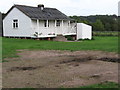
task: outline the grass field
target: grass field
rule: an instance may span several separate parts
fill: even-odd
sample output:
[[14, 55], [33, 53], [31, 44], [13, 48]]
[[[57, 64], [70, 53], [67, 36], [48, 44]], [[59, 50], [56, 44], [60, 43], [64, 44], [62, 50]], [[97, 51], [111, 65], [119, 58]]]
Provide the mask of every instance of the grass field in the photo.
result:
[[[86, 86], [75, 88], [60, 88], [57, 90], [91, 90], [89, 89], [93, 90], [98, 90], [99, 87], [99, 90], [104, 90], [104, 89], [107, 90], [118, 90], [118, 84], [113, 82], [104, 82], [106, 83], [97, 84]], [[16, 89], [10, 89], [13, 90], [37, 90], [39, 89], [31, 88], [20, 88]], [[97, 89], [95, 89], [95, 88], [96, 88]], [[100, 88], [101, 88], [102, 89], [100, 89]], [[55, 90], [56, 90], [56, 89], [55, 88]]]
[[[72, 89], [72, 87], [70, 90], [76, 90], [80, 89], [83, 90], [81, 89], [85, 88], [83, 89], [88, 88], [92, 90], [94, 88], [101, 88], [102, 89], [107, 88], [104, 90], [110, 90], [108, 89], [113, 90], [113, 88], [115, 89], [116, 88], [117, 90], [119, 85], [117, 83], [111, 82], [105, 82], [103, 83], [97, 84], [86, 86], [84, 86]], [[65, 88], [63, 88], [61, 89], [59, 90], [68, 90], [70, 89]], [[110, 89], [111, 87], [112, 89]]]
[[2, 55], [3, 53], [2, 57], [4, 58], [9, 57], [16, 57], [16, 53], [17, 51], [15, 50], [22, 49], [37, 50], [72, 50], [70, 51], [79, 50], [98, 50], [112, 52], [116, 52], [117, 54], [118, 50], [118, 37], [94, 37], [94, 40], [87, 40], [79, 42], [65, 42], [49, 41], [41, 41], [29, 39], [25, 40], [27, 39], [22, 39], [6, 38], [2, 38]]
[[104, 82], [106, 83], [96, 84], [87, 86], [79, 87], [82, 88], [118, 88], [118, 84], [113, 82]]

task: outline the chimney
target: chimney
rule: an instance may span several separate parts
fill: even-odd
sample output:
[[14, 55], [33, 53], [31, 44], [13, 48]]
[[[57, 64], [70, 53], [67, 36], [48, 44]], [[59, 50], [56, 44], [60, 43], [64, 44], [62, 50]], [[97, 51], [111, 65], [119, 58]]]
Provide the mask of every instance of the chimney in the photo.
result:
[[44, 9], [44, 5], [43, 4], [39, 4], [38, 6], [42, 11]]

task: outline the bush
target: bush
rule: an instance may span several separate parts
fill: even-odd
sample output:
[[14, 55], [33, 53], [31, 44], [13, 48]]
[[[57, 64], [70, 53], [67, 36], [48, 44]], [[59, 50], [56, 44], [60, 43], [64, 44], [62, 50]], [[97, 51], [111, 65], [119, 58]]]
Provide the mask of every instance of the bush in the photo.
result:
[[66, 36], [64, 37], [68, 39], [67, 40], [71, 41], [75, 41], [74, 40], [72, 36]]

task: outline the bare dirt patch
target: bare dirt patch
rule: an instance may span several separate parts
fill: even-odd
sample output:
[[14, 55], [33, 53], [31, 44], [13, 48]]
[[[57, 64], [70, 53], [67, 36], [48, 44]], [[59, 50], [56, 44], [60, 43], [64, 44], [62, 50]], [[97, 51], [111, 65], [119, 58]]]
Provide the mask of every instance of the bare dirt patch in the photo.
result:
[[3, 65], [3, 88], [45, 88], [49, 87], [50, 88], [69, 87], [77, 87], [87, 85], [104, 82], [105, 81], [109, 81], [118, 82], [118, 55], [115, 53], [111, 53], [99, 51], [66, 51], [52, 50], [36, 51], [23, 50], [17, 54], [21, 57], [11, 59], [9, 58], [5, 59], [9, 61], [10, 62], [4, 62]]

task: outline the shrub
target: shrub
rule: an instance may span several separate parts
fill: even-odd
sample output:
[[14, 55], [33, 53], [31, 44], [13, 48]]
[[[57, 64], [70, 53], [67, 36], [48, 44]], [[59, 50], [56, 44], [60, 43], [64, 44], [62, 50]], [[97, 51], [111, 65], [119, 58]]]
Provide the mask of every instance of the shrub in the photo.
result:
[[67, 40], [71, 41], [75, 41], [74, 40], [72, 36], [66, 36], [64, 37], [68, 39]]

